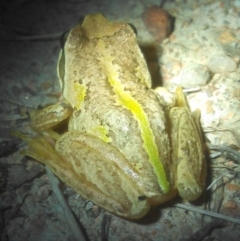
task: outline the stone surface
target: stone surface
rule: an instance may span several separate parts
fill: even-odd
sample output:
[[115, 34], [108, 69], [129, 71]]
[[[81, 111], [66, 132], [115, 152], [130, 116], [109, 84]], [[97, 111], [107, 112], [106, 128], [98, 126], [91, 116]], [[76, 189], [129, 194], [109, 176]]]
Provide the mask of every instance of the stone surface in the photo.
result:
[[223, 73], [232, 72], [236, 71], [237, 67], [237, 65], [235, 61], [233, 59], [226, 55], [217, 55], [213, 57], [209, 60], [208, 67], [209, 68], [211, 72], [216, 73]]
[[199, 86], [205, 86], [210, 78], [210, 74], [208, 70], [205, 66], [194, 63], [189, 63], [191, 64], [188, 64], [182, 68], [180, 76], [180, 81], [179, 85], [180, 85], [185, 88], [189, 88]]

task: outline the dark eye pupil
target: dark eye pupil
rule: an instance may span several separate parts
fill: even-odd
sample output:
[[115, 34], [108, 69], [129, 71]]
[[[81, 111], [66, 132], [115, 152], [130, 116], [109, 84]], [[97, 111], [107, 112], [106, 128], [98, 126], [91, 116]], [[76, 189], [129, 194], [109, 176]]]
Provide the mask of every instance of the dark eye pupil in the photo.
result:
[[138, 196], [138, 200], [141, 201], [145, 200], [147, 198], [144, 194], [143, 196]]

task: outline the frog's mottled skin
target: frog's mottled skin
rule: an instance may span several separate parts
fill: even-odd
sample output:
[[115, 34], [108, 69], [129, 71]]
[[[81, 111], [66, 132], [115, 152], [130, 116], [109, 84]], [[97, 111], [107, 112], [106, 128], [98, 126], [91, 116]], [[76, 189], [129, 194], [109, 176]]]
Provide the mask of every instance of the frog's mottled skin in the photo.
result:
[[[63, 50], [60, 54], [58, 72], [63, 93], [63, 101], [39, 111], [32, 117], [31, 124], [32, 128], [43, 135], [33, 139], [18, 133], [18, 135], [29, 143], [29, 148], [25, 153], [50, 167], [56, 175], [84, 197], [113, 213], [131, 219], [136, 219], [145, 215], [151, 206], [164, 202], [172, 198], [178, 193], [185, 199], [193, 200], [199, 197], [205, 185], [205, 163], [200, 132], [195, 120], [189, 111], [183, 95], [180, 88], [176, 95], [176, 103], [170, 105], [162, 96], [163, 90], [155, 91], [151, 89], [151, 79], [143, 56], [137, 44], [136, 36], [128, 24], [110, 22], [100, 14], [93, 14], [87, 16], [82, 24], [75, 27], [70, 31]], [[53, 127], [69, 117], [67, 133], [59, 135], [52, 131]], [[56, 139], [56, 145], [52, 145], [46, 140], [51, 137]]]

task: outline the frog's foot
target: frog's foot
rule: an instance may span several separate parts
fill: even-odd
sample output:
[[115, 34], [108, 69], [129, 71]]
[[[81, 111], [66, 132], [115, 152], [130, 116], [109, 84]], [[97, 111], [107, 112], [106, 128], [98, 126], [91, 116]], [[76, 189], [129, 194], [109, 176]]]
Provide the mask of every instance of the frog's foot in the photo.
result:
[[50, 166], [52, 170], [53, 168], [55, 173], [58, 168], [55, 167], [55, 162], [58, 162], [59, 166], [59, 168], [67, 168], [67, 169], [71, 166], [67, 163], [65, 163], [55, 150], [54, 148], [55, 144], [54, 140], [44, 136], [31, 137], [17, 131], [12, 131], [12, 135], [13, 135], [23, 140], [27, 143], [28, 143], [28, 148], [23, 150], [21, 150], [21, 154], [29, 156], [39, 161], [40, 162], [49, 166]]
[[171, 109], [170, 114], [171, 126], [172, 128], [171, 132], [171, 136], [173, 152], [173, 160], [175, 160], [177, 171], [176, 183], [178, 191], [181, 197], [188, 200], [194, 200], [198, 198], [201, 194], [205, 185], [206, 168], [205, 157], [203, 152], [202, 141], [198, 128], [196, 125], [195, 121], [190, 112], [187, 108], [182, 108], [176, 107]]

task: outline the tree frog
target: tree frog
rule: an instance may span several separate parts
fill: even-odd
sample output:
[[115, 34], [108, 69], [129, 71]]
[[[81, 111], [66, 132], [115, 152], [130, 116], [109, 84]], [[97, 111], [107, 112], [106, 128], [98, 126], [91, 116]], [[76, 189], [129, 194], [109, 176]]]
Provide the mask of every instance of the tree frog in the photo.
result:
[[[190, 112], [181, 89], [177, 89], [176, 93], [172, 96], [163, 88], [152, 89], [150, 75], [143, 55], [137, 43], [137, 39], [133, 30], [128, 24], [117, 22], [110, 22], [102, 14], [91, 14], [86, 16], [82, 24], [78, 24], [69, 32], [63, 49], [60, 53], [57, 70], [62, 91], [62, 100], [55, 104], [38, 111], [32, 116], [30, 125], [39, 135], [33, 138], [20, 133], [16, 134], [28, 143], [28, 149], [23, 153], [49, 166], [58, 177], [81, 195], [114, 214], [130, 219], [138, 219], [146, 215], [152, 205], [157, 205], [171, 199], [178, 194], [186, 200], [196, 200], [201, 194], [205, 185], [206, 165], [199, 125], [194, 115]], [[63, 122], [67, 127], [65, 131], [56, 131]]]

